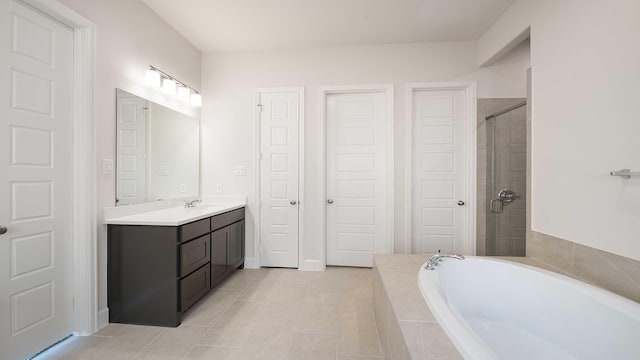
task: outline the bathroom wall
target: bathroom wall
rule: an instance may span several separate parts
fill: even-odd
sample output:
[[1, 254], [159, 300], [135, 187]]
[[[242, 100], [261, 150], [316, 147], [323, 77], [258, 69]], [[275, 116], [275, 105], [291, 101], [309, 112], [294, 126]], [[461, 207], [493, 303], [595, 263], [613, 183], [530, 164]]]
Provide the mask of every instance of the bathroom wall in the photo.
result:
[[508, 48], [511, 41], [530, 28], [532, 75], [532, 213], [531, 226], [533, 233], [527, 255], [540, 257], [539, 249], [546, 249], [554, 254], [544, 258], [564, 268], [566, 264], [578, 272], [577, 263], [585, 271], [586, 259], [600, 265], [592, 267], [604, 270], [612, 266], [628, 275], [619, 278], [629, 279], [629, 274], [638, 274], [640, 255], [640, 179], [625, 180], [609, 176], [609, 171], [624, 168], [640, 169], [640, 102], [640, 89], [637, 85], [640, 81], [640, 47], [632, 46], [640, 36], [640, 3], [636, 0], [619, 0], [604, 2], [597, 0], [518, 0], [479, 41], [479, 63], [485, 63]]
[[98, 225], [98, 298], [101, 322], [105, 321], [107, 303], [106, 292], [106, 227], [102, 223], [102, 208], [115, 205], [115, 175], [103, 175], [101, 171], [102, 159], [115, 159], [116, 143], [116, 87], [174, 109], [198, 116], [198, 110], [180, 105], [172, 99], [144, 85], [144, 73], [149, 65], [154, 65], [199, 90], [201, 77], [200, 52], [196, 49], [148, 7], [138, 0], [58, 0], [63, 4], [95, 23], [97, 28], [96, 43], [95, 100], [96, 144], [96, 221]]
[[[202, 189], [204, 195], [215, 195], [216, 184], [223, 184], [223, 194], [248, 194], [248, 215], [251, 219], [256, 208], [255, 187], [255, 89], [263, 87], [305, 86], [305, 191], [303, 204], [305, 213], [304, 232], [304, 258], [310, 260], [317, 259], [324, 244], [321, 234], [320, 216], [325, 206], [318, 190], [321, 183], [320, 140], [320, 86], [349, 85], [393, 83], [395, 90], [395, 252], [404, 253], [406, 249], [405, 216], [405, 170], [406, 154], [405, 137], [410, 115], [406, 113], [406, 83], [414, 82], [478, 81], [478, 93], [483, 97], [524, 97], [526, 93], [526, 70], [529, 66], [528, 51], [524, 46], [492, 67], [480, 69], [476, 64], [476, 47], [474, 42], [408, 44], [331, 48], [293, 51], [217, 53], [205, 54], [202, 60], [204, 104], [202, 110]], [[253, 257], [253, 221], [247, 221], [247, 257]], [[233, 175], [235, 165], [247, 165], [247, 177], [238, 177]]]

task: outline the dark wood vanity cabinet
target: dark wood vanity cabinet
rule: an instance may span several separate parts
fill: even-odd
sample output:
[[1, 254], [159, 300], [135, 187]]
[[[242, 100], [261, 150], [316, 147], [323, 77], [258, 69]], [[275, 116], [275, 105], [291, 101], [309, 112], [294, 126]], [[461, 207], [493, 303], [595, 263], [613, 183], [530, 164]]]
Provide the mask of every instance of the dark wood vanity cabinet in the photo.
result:
[[182, 314], [212, 288], [244, 264], [244, 208], [234, 210], [179, 226], [119, 225], [108, 225], [108, 298], [110, 322], [176, 327], [181, 323]]

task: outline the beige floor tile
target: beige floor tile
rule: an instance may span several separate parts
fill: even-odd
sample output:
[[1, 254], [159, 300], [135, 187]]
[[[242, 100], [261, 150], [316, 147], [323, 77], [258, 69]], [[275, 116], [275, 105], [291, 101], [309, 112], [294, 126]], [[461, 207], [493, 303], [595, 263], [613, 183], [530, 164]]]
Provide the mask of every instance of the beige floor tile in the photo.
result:
[[298, 360], [302, 359], [309, 360], [336, 360], [337, 344], [337, 335], [313, 334], [295, 333], [287, 358], [291, 360]]
[[226, 279], [215, 287], [221, 289], [234, 290], [243, 290], [251, 284], [258, 274], [260, 270], [252, 269], [241, 269], [234, 272], [230, 277]]
[[250, 336], [251, 340], [241, 348], [238, 354], [238, 360], [252, 359], [267, 360], [277, 360], [286, 359], [294, 337], [294, 332], [289, 329], [281, 329], [263, 324], [256, 326]]
[[376, 326], [375, 319], [372, 311], [363, 311], [359, 312], [346, 312], [340, 313], [339, 321], [338, 354], [343, 355], [355, 355], [382, 356], [382, 352]]
[[182, 323], [185, 325], [192, 325], [209, 326], [223, 314], [239, 296], [241, 292], [238, 290], [213, 290], [204, 298], [203, 298], [184, 314]]
[[167, 330], [166, 328], [147, 326], [128, 325], [114, 336], [106, 341], [95, 349], [91, 356], [91, 360], [110, 360], [131, 359], [140, 352], [157, 337]]
[[97, 347], [109, 339], [107, 337], [89, 336], [75, 336], [69, 339], [68, 339], [43, 353], [33, 360], [80, 360], [91, 359], [91, 354], [95, 349]]
[[91, 335], [94, 336], [102, 336], [111, 337], [115, 335], [127, 326], [124, 324], [113, 323], [109, 323], [97, 332]]
[[184, 359], [187, 360], [236, 360], [239, 350], [240, 349], [235, 348], [214, 346], [204, 346], [196, 345], [188, 354]]
[[214, 324], [198, 342], [199, 345], [210, 345], [234, 347], [240, 347], [249, 341], [249, 338], [256, 325], [256, 321], [240, 320], [233, 322], [227, 323], [217, 326]]
[[263, 302], [243, 301], [236, 301], [231, 305], [213, 325], [215, 327], [221, 327], [235, 322], [256, 321], [260, 319], [264, 314], [264, 310], [267, 304]]
[[133, 359], [137, 360], [165, 360], [182, 359], [205, 333], [208, 328], [197, 326], [190, 326], [182, 325], [177, 328], [169, 328], [148, 345], [144, 350]]
[[338, 333], [338, 315], [335, 307], [329, 308], [316, 307], [307, 309], [304, 311], [300, 312], [296, 320], [294, 330], [298, 332], [316, 334], [332, 334], [334, 335]]

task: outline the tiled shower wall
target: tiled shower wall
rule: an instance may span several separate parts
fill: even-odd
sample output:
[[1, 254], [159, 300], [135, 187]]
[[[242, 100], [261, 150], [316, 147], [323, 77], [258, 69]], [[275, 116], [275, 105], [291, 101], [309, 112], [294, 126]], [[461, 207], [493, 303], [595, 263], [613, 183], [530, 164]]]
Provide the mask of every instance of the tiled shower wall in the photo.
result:
[[[524, 101], [524, 98], [478, 99], [477, 135], [477, 193], [477, 255], [520, 256], [525, 256], [526, 212], [525, 198], [526, 168], [526, 116], [525, 107], [516, 109], [491, 120], [484, 120], [487, 116], [515, 105]], [[497, 191], [503, 188], [510, 188], [523, 197], [506, 206], [501, 214], [492, 214], [489, 209], [489, 199], [496, 197]], [[495, 141], [495, 185], [490, 189], [492, 173], [491, 169], [492, 149]]]
[[[567, 240], [536, 232], [531, 230], [531, 171], [527, 173], [527, 221], [526, 252], [528, 257], [545, 264], [556, 271], [603, 288], [640, 303], [640, 261], [635, 260], [586, 246]], [[531, 81], [531, 70], [528, 70], [528, 79], [527, 134], [527, 169], [531, 169], [531, 106], [532, 102], [530, 85]]]

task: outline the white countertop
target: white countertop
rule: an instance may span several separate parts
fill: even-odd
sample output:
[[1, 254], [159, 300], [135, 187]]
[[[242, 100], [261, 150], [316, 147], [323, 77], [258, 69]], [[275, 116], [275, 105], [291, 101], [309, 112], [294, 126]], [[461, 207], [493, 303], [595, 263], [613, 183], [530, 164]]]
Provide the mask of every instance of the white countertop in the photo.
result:
[[211, 203], [199, 204], [193, 208], [186, 208], [183, 206], [176, 206], [159, 210], [149, 211], [118, 217], [105, 218], [104, 223], [114, 225], [140, 225], [163, 226], [178, 226], [233, 210], [241, 208], [246, 206], [246, 201], [239, 200], [220, 203]]

